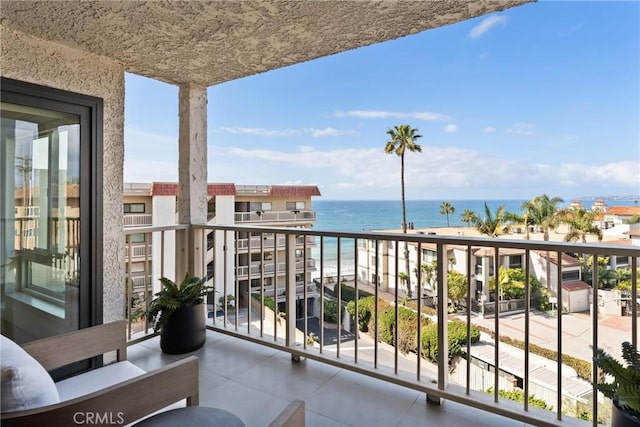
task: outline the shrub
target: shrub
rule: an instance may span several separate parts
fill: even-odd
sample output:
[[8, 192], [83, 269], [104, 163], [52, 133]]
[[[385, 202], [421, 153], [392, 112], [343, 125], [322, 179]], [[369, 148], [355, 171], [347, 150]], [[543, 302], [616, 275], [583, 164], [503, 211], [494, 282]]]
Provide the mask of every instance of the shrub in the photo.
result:
[[[398, 306], [398, 328], [397, 346], [401, 353], [406, 353], [417, 350], [417, 334], [418, 316], [416, 312], [406, 307]], [[395, 307], [390, 306], [383, 309], [379, 316], [380, 320], [379, 329], [379, 338], [383, 341], [391, 345], [395, 345]], [[429, 320], [423, 317], [421, 327], [423, 329], [428, 325]]]
[[[271, 297], [265, 296], [264, 297], [264, 305], [268, 308], [275, 312], [276, 311], [276, 306], [275, 302]], [[260, 301], [260, 293], [252, 293], [252, 297], [258, 301]]]
[[[363, 332], [369, 331], [373, 326], [371, 319], [374, 311], [374, 303], [375, 299], [374, 295], [358, 299], [358, 327]], [[355, 319], [356, 315], [355, 310], [355, 301], [351, 301], [347, 304], [346, 308], [349, 314]], [[380, 314], [383, 308], [391, 305], [386, 301], [379, 298], [378, 301], [378, 308]]]
[[[451, 360], [462, 352], [462, 346], [466, 344], [467, 338], [466, 323], [459, 321], [453, 320], [448, 322], [448, 346], [449, 358], [448, 362], [451, 363]], [[422, 334], [422, 350], [423, 356], [432, 361], [437, 362], [438, 350], [438, 338], [437, 323], [430, 323], [425, 329]], [[479, 342], [480, 332], [475, 326], [471, 326], [471, 343]]]
[[337, 309], [338, 309], [337, 302], [332, 300], [325, 300], [324, 303], [324, 320], [327, 322], [333, 323], [337, 323], [337, 314], [338, 316]]
[[[524, 403], [524, 391], [519, 389], [510, 390], [510, 391], [500, 389], [498, 391], [498, 395], [503, 398], [509, 399], [517, 402]], [[528, 401], [529, 405], [551, 411], [552, 407], [548, 406], [544, 400], [537, 398], [533, 395], [528, 395]], [[491, 387], [485, 391], [490, 394], [494, 393], [493, 387]]]
[[[341, 300], [346, 302], [350, 302], [355, 300], [355, 289], [351, 286], [341, 282], [340, 287], [340, 292]], [[371, 294], [359, 289], [358, 292], [359, 298], [361, 299], [365, 297], [371, 296]], [[338, 284], [335, 284], [333, 289], [334, 295], [337, 299], [338, 295]]]

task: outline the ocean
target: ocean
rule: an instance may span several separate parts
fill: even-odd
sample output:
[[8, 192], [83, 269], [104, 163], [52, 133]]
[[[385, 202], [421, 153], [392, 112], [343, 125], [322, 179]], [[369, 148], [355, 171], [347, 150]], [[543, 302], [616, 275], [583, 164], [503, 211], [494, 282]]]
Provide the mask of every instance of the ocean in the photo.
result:
[[[317, 220], [313, 227], [316, 230], [357, 232], [369, 230], [401, 229], [402, 207], [400, 201], [348, 201], [314, 200], [312, 207], [316, 212]], [[407, 223], [413, 223], [414, 229], [424, 228], [447, 227], [447, 220], [445, 215], [440, 214], [440, 206], [443, 201], [429, 200], [422, 201], [406, 201]], [[475, 212], [481, 218], [484, 214], [484, 200], [450, 200], [451, 205], [455, 208], [455, 212], [449, 215], [449, 226], [465, 226], [460, 217], [466, 208]], [[342, 239], [341, 244], [341, 271], [345, 274], [352, 274], [354, 270], [354, 242], [350, 239]], [[336, 239], [325, 238], [323, 268], [328, 273], [335, 271], [337, 264], [337, 246]], [[504, 205], [507, 212], [522, 213], [521, 204], [527, 200], [489, 200], [485, 201], [493, 213], [499, 206]], [[607, 206], [629, 206], [634, 205], [634, 199], [603, 199]], [[312, 251], [312, 257], [318, 262], [320, 258], [319, 238], [317, 238], [316, 245]], [[585, 208], [590, 209], [593, 201], [584, 199], [582, 203]], [[572, 201], [566, 200], [564, 206], [568, 205]]]

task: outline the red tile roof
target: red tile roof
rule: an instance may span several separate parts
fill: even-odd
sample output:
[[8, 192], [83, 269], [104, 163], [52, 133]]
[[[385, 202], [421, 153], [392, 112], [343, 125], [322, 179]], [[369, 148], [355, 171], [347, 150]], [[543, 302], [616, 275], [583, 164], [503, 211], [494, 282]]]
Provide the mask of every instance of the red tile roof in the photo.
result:
[[586, 289], [590, 289], [591, 287], [590, 285], [582, 281], [578, 281], [574, 282], [562, 283], [562, 288], [568, 291], [573, 291]]
[[[175, 183], [167, 183], [153, 182], [151, 185], [151, 196], [174, 195], [174, 196], [178, 195], [179, 189], [179, 184]], [[235, 185], [231, 183], [215, 183], [213, 184], [207, 184], [207, 190], [208, 196], [236, 195]]]
[[218, 183], [214, 184], [208, 184], [207, 191], [209, 196], [236, 195], [236, 189], [234, 184], [230, 183]]
[[640, 216], [640, 206], [612, 206], [606, 210], [606, 214], [608, 215], [631, 216], [635, 214]]
[[178, 195], [178, 183], [167, 183], [153, 182], [151, 185], [150, 195], [155, 196], [159, 196]]
[[271, 186], [269, 194], [272, 196], [283, 197], [301, 197], [320, 196], [321, 194], [317, 186], [287, 186], [275, 185]]

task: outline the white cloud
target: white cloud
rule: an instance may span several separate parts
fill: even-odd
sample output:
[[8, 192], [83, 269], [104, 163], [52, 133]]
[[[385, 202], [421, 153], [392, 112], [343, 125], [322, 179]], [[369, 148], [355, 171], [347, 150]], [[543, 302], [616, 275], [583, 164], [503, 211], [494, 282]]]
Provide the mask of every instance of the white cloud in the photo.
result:
[[[623, 194], [637, 192], [637, 184], [640, 180], [640, 164], [636, 162], [622, 162], [598, 165], [537, 163], [527, 163], [484, 154], [478, 151], [454, 147], [425, 145], [422, 153], [410, 153], [405, 160], [408, 199], [457, 198], [526, 198], [545, 193], [563, 196], [577, 194], [595, 194], [605, 190]], [[219, 181], [244, 183], [269, 184], [281, 182], [316, 183], [322, 187], [323, 197], [353, 199], [397, 199], [399, 192], [399, 161], [396, 155], [388, 155], [378, 148], [346, 148], [327, 150], [305, 147], [289, 152], [279, 150], [249, 149], [234, 147], [214, 147], [210, 152], [210, 169], [221, 173]]]
[[498, 130], [496, 128], [492, 127], [486, 127], [483, 129], [483, 133], [494, 133]]
[[409, 119], [413, 119], [436, 122], [437, 121], [450, 121], [453, 119], [449, 116], [444, 114], [431, 112], [409, 112], [409, 113], [389, 111], [373, 110], [352, 110], [354, 111], [338, 112], [334, 115], [337, 117], [355, 117], [365, 119], [381, 119], [388, 118]]
[[341, 130], [329, 127], [322, 129], [317, 129], [313, 128], [309, 130], [309, 131], [314, 138], [330, 136], [337, 136], [355, 134], [355, 131], [347, 130]]
[[228, 133], [259, 136], [276, 137], [281, 137], [298, 136], [308, 134], [315, 138], [320, 137], [331, 137], [351, 134], [355, 134], [357, 132], [350, 130], [341, 130], [329, 127], [321, 129], [311, 128], [287, 129], [269, 129], [261, 128], [239, 127], [222, 127], [218, 129]]
[[454, 133], [458, 131], [458, 126], [457, 126], [454, 124], [448, 124], [450, 125], [446, 125], [443, 129], [444, 132], [449, 133]]
[[298, 135], [302, 133], [300, 130], [292, 129], [285, 129], [281, 130], [275, 129], [253, 128], [245, 127], [221, 127], [220, 129], [226, 132], [234, 134], [256, 135], [259, 136], [271, 136], [282, 137], [287, 136]]
[[520, 136], [531, 136], [535, 135], [535, 125], [531, 123], [523, 122], [519, 122], [514, 124], [511, 128], [506, 129], [504, 132], [506, 134]]
[[508, 21], [508, 17], [504, 15], [493, 15], [482, 20], [479, 24], [472, 28], [468, 35], [469, 38], [474, 39], [478, 38], [482, 36], [495, 26], [499, 24], [505, 25]]

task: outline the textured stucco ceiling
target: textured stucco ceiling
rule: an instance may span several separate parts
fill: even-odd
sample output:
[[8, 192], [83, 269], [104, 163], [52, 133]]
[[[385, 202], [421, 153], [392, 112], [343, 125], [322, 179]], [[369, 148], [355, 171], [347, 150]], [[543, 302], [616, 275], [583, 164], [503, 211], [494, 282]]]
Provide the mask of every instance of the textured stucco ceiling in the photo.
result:
[[415, 33], [526, 3], [533, 0], [505, 0], [495, 1], [473, 0], [379, 1], [285, 1], [281, 0], [217, 1], [3, 1], [0, 6], [1, 25], [41, 38], [109, 57], [123, 63], [127, 71], [172, 83], [194, 83], [207, 86], [363, 46]]

